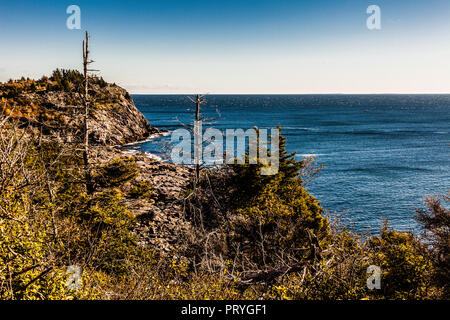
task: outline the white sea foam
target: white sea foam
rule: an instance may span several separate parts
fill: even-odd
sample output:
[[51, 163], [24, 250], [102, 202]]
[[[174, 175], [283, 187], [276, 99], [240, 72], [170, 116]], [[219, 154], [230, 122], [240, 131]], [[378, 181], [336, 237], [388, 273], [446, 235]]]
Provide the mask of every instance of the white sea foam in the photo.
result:
[[129, 155], [143, 154], [148, 158], [154, 160], [158, 162], [166, 162], [165, 160], [158, 156], [149, 152], [142, 152], [138, 149], [126, 149], [121, 151], [124, 152], [122, 153]]
[[134, 155], [139, 153], [139, 151], [134, 149], [129, 149], [125, 150], [122, 150], [122, 153], [130, 155]]
[[126, 144], [120, 145], [117, 146], [124, 147], [128, 147], [134, 145], [142, 144], [143, 143], [148, 142], [156, 138], [163, 136], [167, 136], [171, 133], [168, 131], [166, 132], [151, 134], [147, 139], [134, 142]]
[[164, 160], [160, 157], [156, 155], [149, 152], [144, 152], [145, 155], [150, 159], [152, 159], [158, 162], [167, 162]]
[[314, 157], [327, 155], [325, 154], [300, 154], [297, 156], [306, 157]]
[[319, 128], [303, 127], [298, 127], [286, 126], [282, 126], [284, 127], [280, 127], [284, 130], [284, 129], [288, 130], [292, 130], [307, 131], [317, 131], [321, 130]]
[[141, 148], [138, 146], [141, 144], [151, 141], [156, 138], [163, 136], [167, 136], [170, 135], [170, 134], [169, 130], [165, 132], [157, 133], [150, 135], [147, 139], [134, 142], [122, 145], [117, 146], [120, 147], [128, 147], [125, 149], [120, 150], [125, 154], [131, 155], [142, 154], [142, 153], [147, 157], [156, 161], [161, 162], [166, 162], [162, 158], [156, 155], [146, 151], [147, 152], [142, 152]]

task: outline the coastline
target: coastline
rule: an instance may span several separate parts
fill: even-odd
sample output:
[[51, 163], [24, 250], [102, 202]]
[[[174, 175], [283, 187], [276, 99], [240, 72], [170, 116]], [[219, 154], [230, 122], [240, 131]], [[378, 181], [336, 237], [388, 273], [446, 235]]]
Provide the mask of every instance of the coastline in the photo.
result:
[[124, 149], [127, 147], [133, 146], [141, 144], [148, 142], [150, 142], [157, 138], [167, 136], [170, 134], [170, 131], [165, 130], [163, 131], [156, 128], [154, 128], [160, 131], [157, 133], [151, 134], [148, 138], [130, 143], [119, 145], [113, 146], [113, 147], [118, 149], [122, 153], [128, 155], [134, 155], [143, 154], [148, 158], [155, 161], [163, 163], [167, 162], [160, 157], [150, 152], [146, 151], [139, 150], [133, 149]]

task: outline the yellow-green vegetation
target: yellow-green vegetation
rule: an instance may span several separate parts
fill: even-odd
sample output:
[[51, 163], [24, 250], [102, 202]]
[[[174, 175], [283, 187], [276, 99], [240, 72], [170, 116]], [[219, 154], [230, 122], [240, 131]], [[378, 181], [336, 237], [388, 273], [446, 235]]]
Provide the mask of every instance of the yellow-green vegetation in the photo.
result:
[[135, 183], [134, 183], [130, 191], [129, 192], [130, 197], [140, 199], [145, 199], [150, 202], [153, 202], [152, 197], [154, 195], [154, 191], [152, 186], [150, 182], [148, 181], [140, 181]]
[[[57, 105], [59, 100], [49, 101], [48, 96], [53, 98], [52, 93], [64, 96], [64, 106], [82, 106], [84, 103], [83, 95], [84, 85], [84, 78], [82, 74], [75, 70], [55, 69], [50, 77], [44, 76], [40, 80], [35, 80], [22, 78], [18, 80], [10, 80], [4, 83], [0, 83], [0, 111], [1, 113], [14, 119], [19, 119], [23, 121], [28, 121], [32, 120], [51, 127], [62, 125], [66, 125], [69, 118], [74, 116], [73, 110], [61, 112], [61, 107]], [[113, 109], [120, 113], [120, 97], [114, 95], [109, 93], [108, 88], [115, 86], [105, 82], [102, 77], [91, 76], [89, 78], [90, 88], [89, 93], [95, 101], [92, 106], [97, 109]], [[126, 98], [131, 100], [127, 92]]]
[[[135, 237], [130, 230], [134, 218], [124, 204], [122, 191], [113, 187], [105, 187], [90, 195], [86, 194], [83, 184], [78, 183], [83, 174], [78, 168], [80, 164], [77, 155], [61, 155], [59, 146], [55, 146], [51, 143], [45, 144], [31, 136], [16, 136], [11, 133], [10, 141], [12, 148], [8, 150], [2, 149], [2, 179], [0, 203], [1, 210], [0, 221], [0, 271], [0, 297], [4, 299], [60, 299], [95, 296], [101, 288], [94, 287], [89, 291], [68, 289], [66, 285], [67, 278], [66, 269], [69, 265], [76, 265], [83, 269], [83, 282], [89, 289], [89, 279], [103, 278], [111, 275], [122, 276], [128, 272], [128, 266], [146, 255], [136, 244]], [[134, 169], [130, 159], [121, 166], [130, 168], [122, 171], [122, 178], [116, 171], [112, 177], [123, 181], [133, 178], [128, 173]], [[16, 166], [20, 163], [23, 167], [14, 172], [4, 172], [10, 166]], [[112, 166], [117, 165], [117, 161], [113, 161]]]
[[138, 175], [139, 169], [135, 166], [133, 157], [126, 159], [115, 159], [105, 165], [101, 166], [97, 173], [96, 180], [97, 185], [101, 188], [116, 187], [122, 185], [126, 182], [130, 180]]
[[[139, 247], [134, 227], [137, 220], [126, 204], [126, 200], [139, 199], [153, 203], [155, 190], [151, 183], [143, 177], [133, 157], [112, 159], [108, 163], [91, 167], [93, 192], [86, 192], [84, 171], [81, 153], [77, 145], [57, 143], [33, 129], [21, 126], [17, 120], [5, 111], [0, 121], [0, 299], [325, 299], [425, 299], [448, 298], [449, 211], [441, 202], [449, 199], [427, 198], [427, 210], [418, 210], [418, 220], [427, 232], [425, 237], [383, 228], [377, 236], [361, 236], [331, 223], [320, 204], [305, 188], [303, 172], [308, 172], [309, 161], [296, 161], [293, 155], [286, 152], [284, 137], [280, 138], [280, 171], [274, 176], [260, 176], [260, 165], [231, 165], [218, 170], [205, 169], [201, 172], [200, 181], [186, 187], [185, 214], [180, 218], [189, 222], [191, 228], [174, 235], [175, 243], [171, 252], [161, 253], [158, 247]], [[67, 83], [55, 76], [44, 86], [42, 82], [30, 83], [38, 90], [47, 90], [56, 83], [66, 89], [77, 84], [77, 74], [66, 74]], [[381, 290], [369, 290], [366, 285], [367, 269], [371, 264], [381, 267]], [[80, 267], [78, 286], [68, 286], [71, 266]]]

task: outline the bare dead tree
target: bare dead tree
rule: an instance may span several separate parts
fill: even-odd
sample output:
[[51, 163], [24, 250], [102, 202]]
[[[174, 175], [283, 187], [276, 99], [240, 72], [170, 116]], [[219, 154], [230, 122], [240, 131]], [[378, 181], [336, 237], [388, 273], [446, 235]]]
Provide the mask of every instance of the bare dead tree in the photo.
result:
[[303, 165], [299, 172], [300, 176], [302, 179], [303, 186], [307, 186], [316, 178], [317, 178], [325, 167], [323, 164], [317, 162], [317, 158], [314, 154], [313, 156], [308, 156], [303, 159]]
[[[29, 136], [28, 137], [29, 130], [23, 129], [19, 129], [19, 121], [11, 118], [0, 113], [0, 195], [3, 195], [6, 190], [11, 188], [18, 192], [22, 192], [25, 188], [34, 184], [35, 180], [32, 173], [27, 168], [27, 161], [31, 148], [31, 144]], [[28, 166], [33, 167], [36, 163], [28, 163]]]
[[88, 69], [89, 65], [95, 61], [89, 59], [89, 35], [87, 30], [85, 36], [85, 40], [83, 40], [83, 63], [84, 85], [84, 143], [83, 158], [85, 174], [86, 191], [89, 193], [93, 192], [92, 178], [89, 165], [89, 129], [88, 125], [89, 109], [90, 102], [89, 95], [89, 71], [97, 71], [99, 70]]
[[204, 96], [197, 94], [194, 99], [188, 97], [193, 104], [195, 104], [195, 114], [194, 137], [194, 151], [195, 159], [194, 157], [195, 169], [195, 185], [198, 183], [200, 175], [200, 167], [202, 147], [202, 141], [198, 141], [198, 137], [200, 136], [200, 132], [196, 131], [201, 131], [200, 120], [200, 104], [207, 102], [204, 100]]

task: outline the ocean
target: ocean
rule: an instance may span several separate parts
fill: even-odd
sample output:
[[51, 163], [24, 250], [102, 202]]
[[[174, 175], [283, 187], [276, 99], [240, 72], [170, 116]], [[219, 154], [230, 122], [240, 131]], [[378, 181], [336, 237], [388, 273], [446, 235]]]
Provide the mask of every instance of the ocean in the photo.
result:
[[[428, 194], [445, 193], [450, 187], [450, 95], [207, 95], [206, 103], [201, 105], [202, 116], [213, 120], [208, 124], [204, 124], [203, 128], [212, 127], [222, 130], [226, 129], [271, 128], [281, 125], [283, 135], [287, 136], [287, 150], [296, 153], [298, 159], [308, 155], [316, 155], [318, 161], [326, 166], [320, 175], [308, 185], [308, 190], [317, 198], [332, 217], [342, 216], [342, 221], [355, 231], [377, 233], [385, 217], [394, 229], [404, 231], [411, 230], [418, 231], [418, 226], [414, 220], [415, 208], [422, 207], [423, 198]], [[171, 131], [193, 122], [194, 107], [185, 95], [132, 95], [136, 105], [154, 127]], [[169, 137], [163, 137], [133, 145], [128, 148], [167, 158], [164, 148]]]

